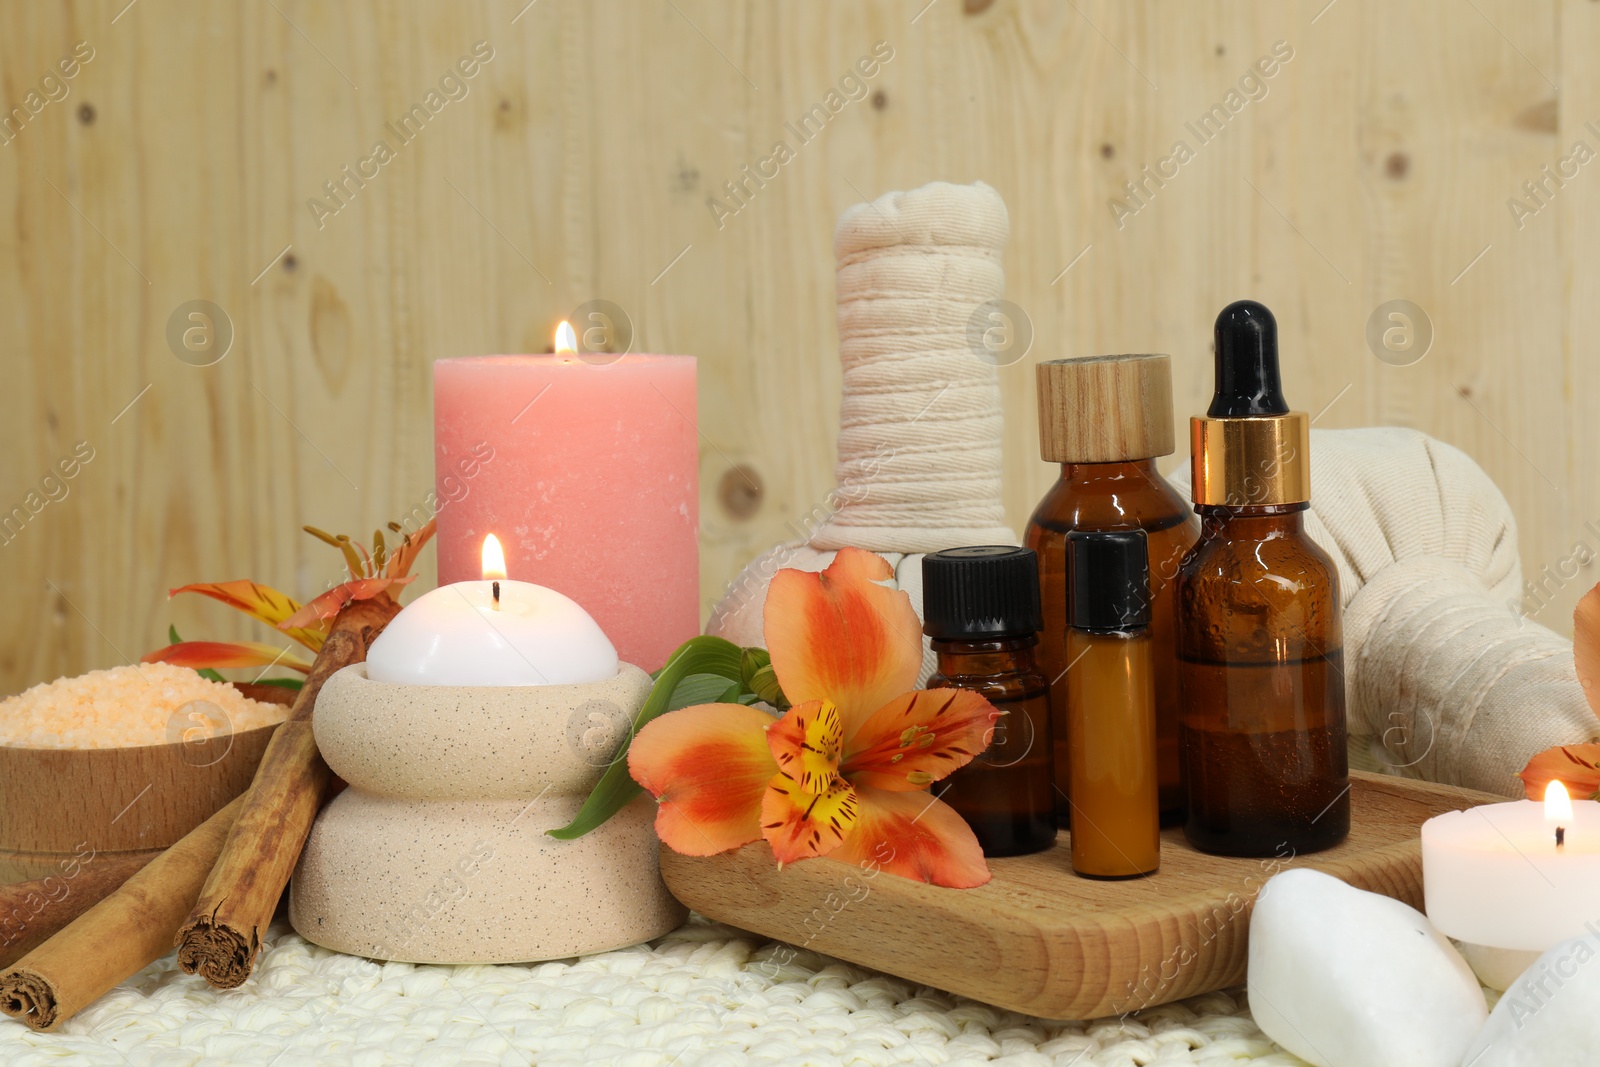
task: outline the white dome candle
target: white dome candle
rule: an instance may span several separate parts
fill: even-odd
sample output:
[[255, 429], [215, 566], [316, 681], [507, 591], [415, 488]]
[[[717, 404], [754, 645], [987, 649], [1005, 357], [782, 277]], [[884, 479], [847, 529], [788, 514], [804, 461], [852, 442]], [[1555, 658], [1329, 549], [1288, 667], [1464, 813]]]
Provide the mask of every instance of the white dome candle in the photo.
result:
[[366, 661], [366, 675], [374, 681], [439, 686], [523, 686], [600, 682], [616, 676], [619, 661], [616, 648], [584, 608], [563, 594], [542, 586], [507, 579], [503, 552], [497, 537], [487, 535], [482, 548], [482, 580], [441, 585], [405, 607], [373, 642]]

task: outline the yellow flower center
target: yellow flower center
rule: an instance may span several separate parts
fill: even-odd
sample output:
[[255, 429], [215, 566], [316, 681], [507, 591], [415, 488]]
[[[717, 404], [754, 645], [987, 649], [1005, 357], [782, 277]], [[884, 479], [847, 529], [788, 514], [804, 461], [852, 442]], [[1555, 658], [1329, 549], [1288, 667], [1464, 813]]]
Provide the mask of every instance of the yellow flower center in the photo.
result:
[[801, 722], [800, 765], [795, 779], [802, 790], [814, 795], [826, 794], [839, 777], [838, 769], [842, 752], [842, 721], [836, 705], [825, 700], [816, 712]]

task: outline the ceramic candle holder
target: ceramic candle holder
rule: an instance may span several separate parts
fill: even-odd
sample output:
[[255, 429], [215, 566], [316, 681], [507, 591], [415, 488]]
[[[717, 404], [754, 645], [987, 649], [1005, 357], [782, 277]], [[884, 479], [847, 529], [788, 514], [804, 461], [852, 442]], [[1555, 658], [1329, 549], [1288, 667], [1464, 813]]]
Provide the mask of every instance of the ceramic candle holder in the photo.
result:
[[329, 678], [317, 700], [314, 734], [326, 762], [350, 787], [330, 803], [316, 821], [293, 879], [289, 918], [302, 937], [330, 949], [374, 958], [423, 963], [509, 963], [563, 958], [640, 943], [675, 929], [687, 916], [659, 879], [653, 803], [644, 795], [595, 831], [569, 842], [545, 834], [569, 822], [606, 769], [621, 733], [648, 695], [652, 680], [638, 668], [623, 662], [614, 678], [586, 684], [502, 687], [423, 686], [372, 681], [359, 663]]

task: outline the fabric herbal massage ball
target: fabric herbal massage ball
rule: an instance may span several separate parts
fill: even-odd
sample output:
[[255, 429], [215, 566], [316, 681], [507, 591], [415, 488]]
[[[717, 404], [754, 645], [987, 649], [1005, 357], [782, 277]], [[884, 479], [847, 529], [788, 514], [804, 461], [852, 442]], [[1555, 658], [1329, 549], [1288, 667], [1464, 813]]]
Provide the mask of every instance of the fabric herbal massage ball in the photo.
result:
[[[971, 545], [1015, 545], [1018, 537], [1006, 524], [1001, 495], [1002, 413], [998, 367], [1009, 357], [973, 340], [1004, 319], [1003, 251], [1009, 234], [1009, 218], [1001, 196], [989, 185], [936, 182], [853, 206], [840, 216], [835, 237], [838, 334], [841, 371], [840, 426], [836, 455], [836, 488], [798, 520], [803, 538], [773, 547], [746, 566], [713, 611], [706, 632], [743, 645], [764, 645], [763, 612], [768, 585], [781, 568], [822, 571], [844, 546], [876, 552], [895, 568], [895, 582], [922, 615], [921, 562], [924, 554]], [[933, 673], [936, 657], [925, 647], [922, 677]]]

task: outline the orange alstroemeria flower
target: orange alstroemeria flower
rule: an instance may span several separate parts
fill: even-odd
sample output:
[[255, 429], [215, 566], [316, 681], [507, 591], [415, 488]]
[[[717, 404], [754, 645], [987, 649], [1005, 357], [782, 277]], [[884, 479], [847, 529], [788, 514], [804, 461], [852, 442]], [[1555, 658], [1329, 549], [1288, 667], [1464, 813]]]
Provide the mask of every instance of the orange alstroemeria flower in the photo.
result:
[[1517, 776], [1523, 781], [1527, 799], [1543, 801], [1546, 788], [1551, 780], [1560, 780], [1572, 799], [1600, 799], [1600, 743], [1580, 743], [1547, 749], [1533, 756], [1523, 771]]
[[1000, 712], [978, 694], [956, 689], [914, 691], [922, 656], [921, 627], [906, 594], [878, 584], [894, 576], [889, 564], [876, 554], [846, 547], [823, 573], [781, 570], [770, 585], [764, 612], [765, 637], [779, 683], [792, 705], [780, 720], [741, 704], [702, 705], [671, 712], [645, 725], [629, 749], [631, 776], [658, 800], [657, 833], [674, 851], [707, 856], [765, 838], [780, 865], [819, 856], [872, 865], [906, 877], [960, 889], [982, 885], [991, 878], [976, 838], [957, 812], [932, 796], [927, 788], [986, 749]]
[[[1560, 780], [1574, 799], [1600, 799], [1600, 743], [1586, 742], [1550, 748], [1536, 754], [1519, 774], [1529, 799], [1543, 801], [1546, 786], [1553, 779]], [[1580, 599], [1574, 614], [1574, 657], [1576, 674], [1590, 708], [1600, 718], [1600, 583]]]
[[[311, 527], [304, 528], [323, 541], [340, 549], [351, 577], [304, 605], [278, 590], [247, 579], [213, 583], [196, 583], [169, 590], [169, 597], [195, 592], [249, 614], [314, 652], [319, 652], [339, 611], [348, 603], [384, 595], [398, 599], [398, 589], [416, 578], [408, 573], [423, 547], [435, 533], [437, 520], [430, 520], [414, 533], [408, 533], [397, 523], [388, 524], [392, 532], [401, 533], [401, 542], [388, 552], [381, 531], [374, 531], [373, 551], [347, 537], [336, 537]], [[163, 662], [201, 670], [280, 665], [308, 674], [313, 663], [286, 650], [255, 642], [182, 641], [143, 655], [140, 662]]]

